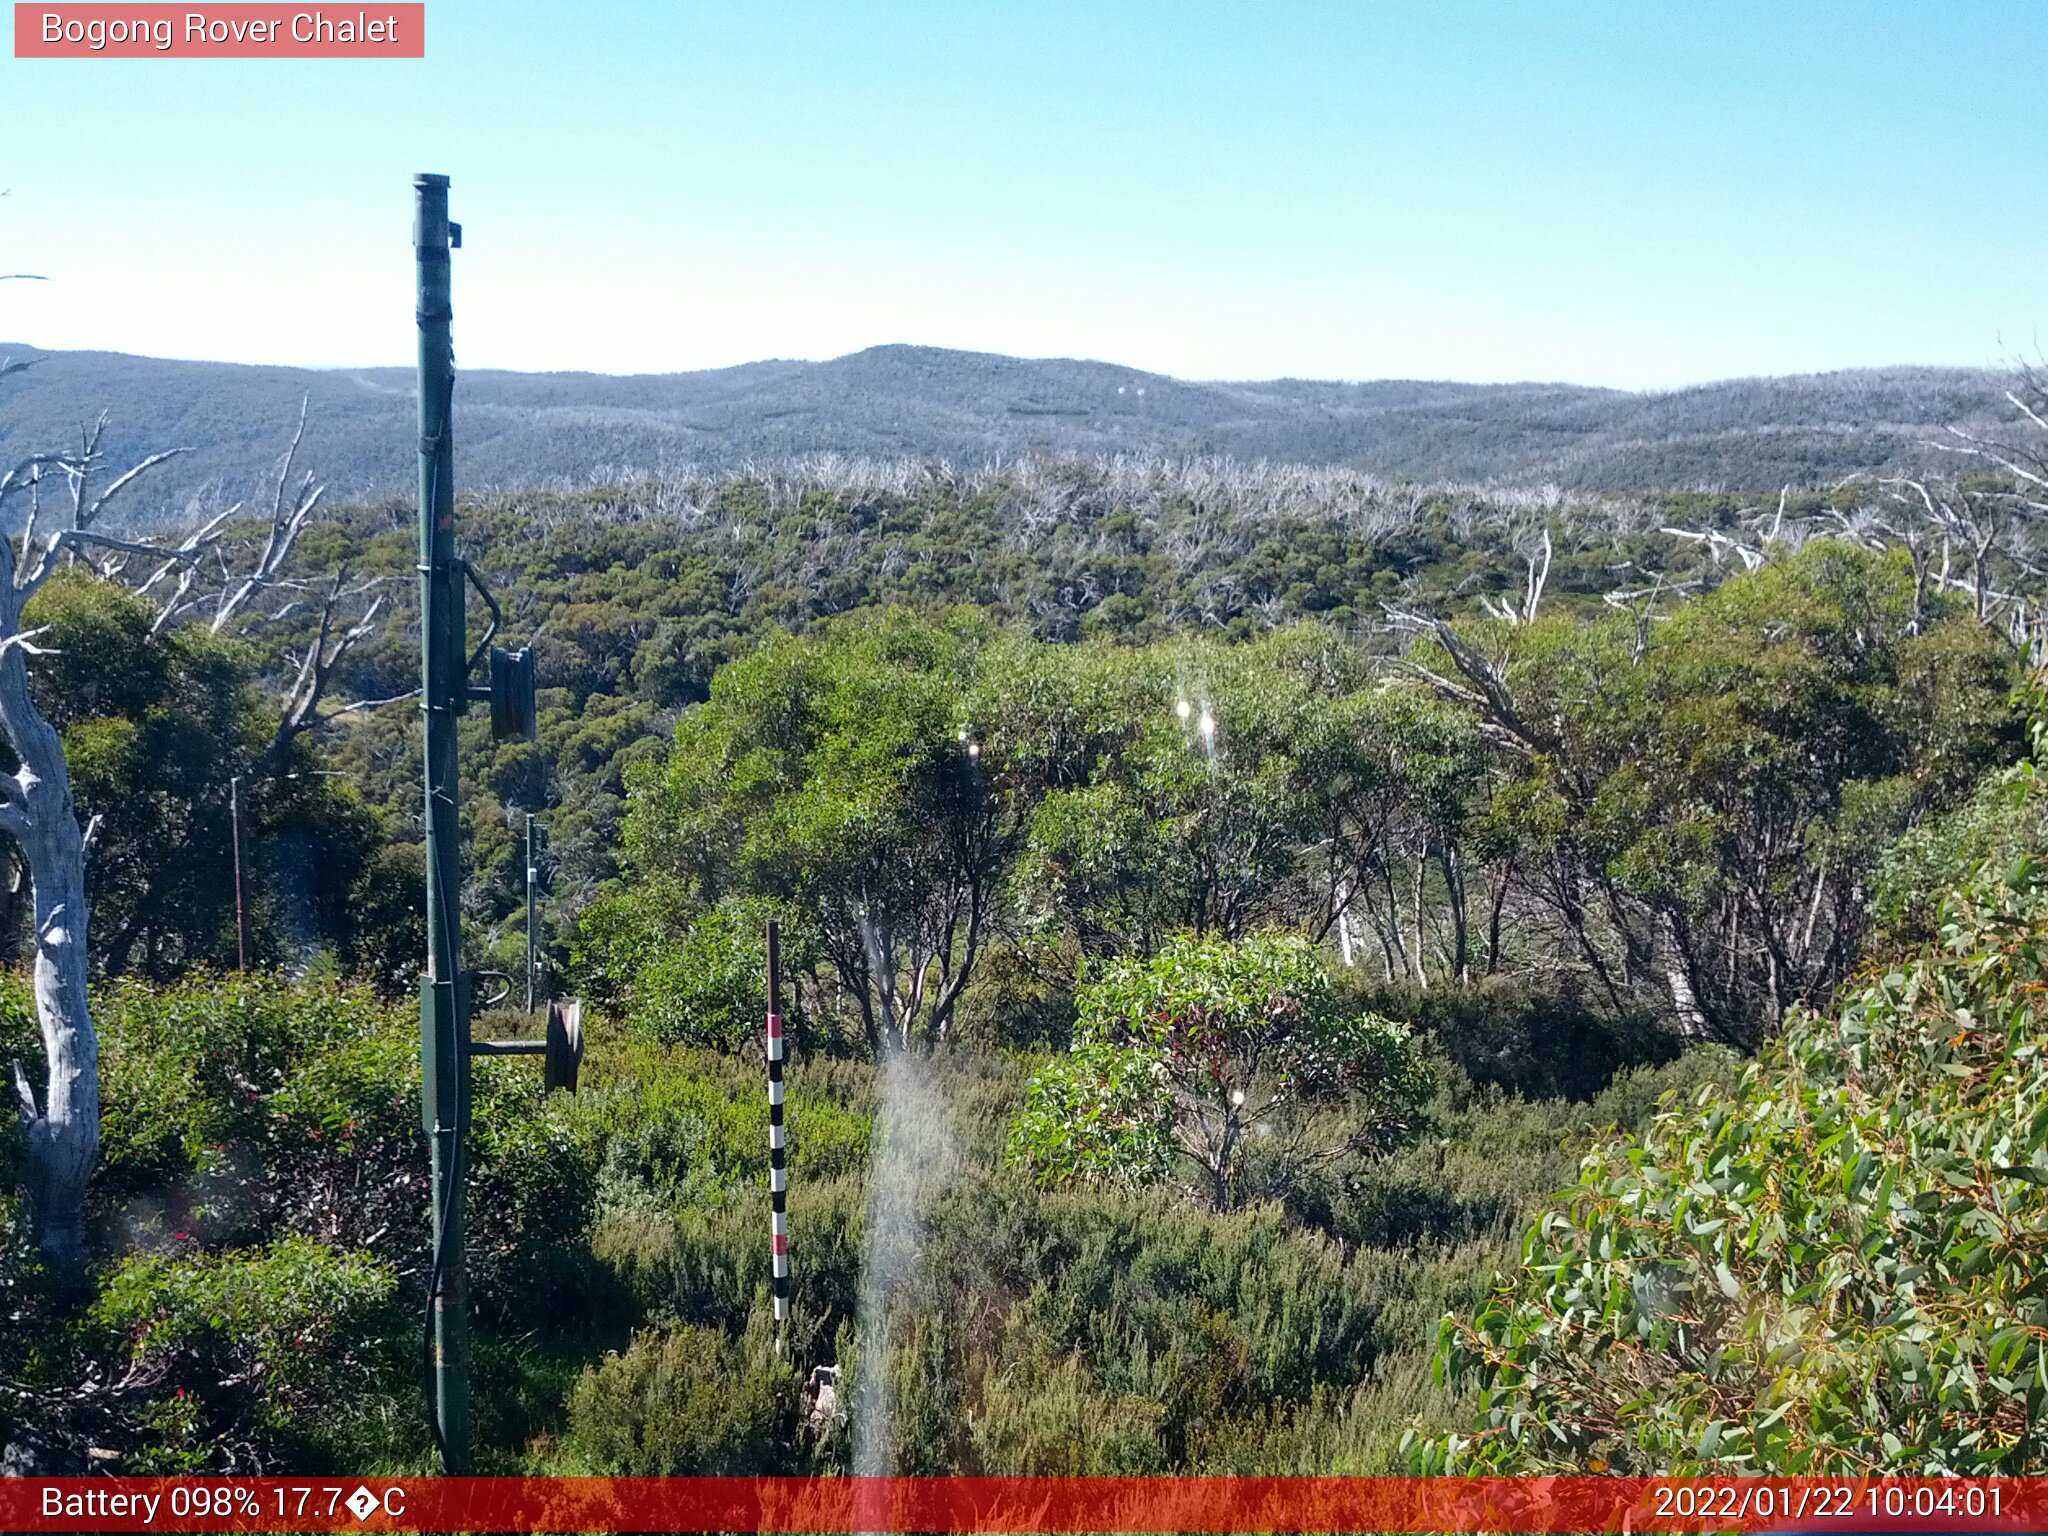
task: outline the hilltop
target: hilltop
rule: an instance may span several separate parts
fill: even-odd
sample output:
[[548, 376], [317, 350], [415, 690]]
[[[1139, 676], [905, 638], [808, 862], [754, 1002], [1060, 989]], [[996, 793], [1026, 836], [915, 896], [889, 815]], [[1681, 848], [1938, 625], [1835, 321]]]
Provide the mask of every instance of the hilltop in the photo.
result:
[[[1685, 487], [1762, 490], [1909, 465], [1941, 426], [1999, 415], [2001, 375], [1974, 369], [1900, 368], [1723, 382], [1648, 394], [1553, 383], [1486, 385], [1401, 380], [1192, 382], [1100, 362], [1030, 359], [893, 344], [822, 362], [772, 360], [707, 371], [654, 375], [477, 371], [459, 377], [458, 455], [466, 488], [572, 485], [683, 464], [712, 470], [818, 453], [979, 463], [1031, 454], [1215, 455], [1354, 468], [1394, 480], [1560, 486], [1596, 492]], [[303, 463], [348, 498], [406, 492], [413, 476], [411, 370], [263, 367], [9, 346], [0, 354], [40, 361], [8, 386], [0, 447], [12, 456], [65, 439], [104, 408], [110, 457], [124, 459], [171, 444], [193, 451], [154, 479], [154, 506], [131, 508], [131, 519], [148, 522], [209, 489], [240, 496], [279, 451], [303, 396], [311, 402]]]

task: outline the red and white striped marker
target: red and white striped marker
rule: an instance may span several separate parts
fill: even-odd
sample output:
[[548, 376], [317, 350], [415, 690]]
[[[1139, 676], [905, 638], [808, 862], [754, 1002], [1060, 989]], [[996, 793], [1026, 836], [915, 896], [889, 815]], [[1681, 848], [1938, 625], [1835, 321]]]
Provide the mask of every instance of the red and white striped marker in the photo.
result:
[[788, 1322], [790, 1302], [790, 1268], [786, 1207], [787, 1173], [784, 1119], [784, 1039], [783, 1020], [779, 1012], [779, 924], [771, 920], [767, 925], [767, 1003], [766, 1028], [769, 1117], [773, 1313], [779, 1337]]

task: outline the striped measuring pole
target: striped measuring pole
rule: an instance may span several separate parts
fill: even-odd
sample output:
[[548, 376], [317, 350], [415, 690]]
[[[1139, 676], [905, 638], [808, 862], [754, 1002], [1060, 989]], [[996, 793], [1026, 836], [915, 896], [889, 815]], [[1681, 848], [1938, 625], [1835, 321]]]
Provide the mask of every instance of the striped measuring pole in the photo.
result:
[[779, 924], [772, 920], [767, 923], [767, 999], [766, 1032], [769, 1121], [773, 1310], [779, 1350], [787, 1324], [790, 1306], [790, 1267], [786, 1208], [787, 1186], [786, 1144], [784, 1122], [784, 1025], [779, 1010]]

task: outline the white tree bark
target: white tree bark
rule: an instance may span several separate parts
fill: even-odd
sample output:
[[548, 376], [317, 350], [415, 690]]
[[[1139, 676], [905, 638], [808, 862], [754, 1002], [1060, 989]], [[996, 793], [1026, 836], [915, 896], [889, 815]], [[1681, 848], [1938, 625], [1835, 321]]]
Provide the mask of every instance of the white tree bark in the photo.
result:
[[[89, 547], [155, 553], [150, 547], [96, 532], [91, 525], [110, 499], [170, 453], [154, 455], [89, 499], [90, 474], [98, 459], [98, 426], [87, 433], [76, 455], [37, 455], [0, 476], [0, 509], [14, 496], [26, 494], [29, 512], [18, 539], [0, 533], [0, 729], [20, 765], [13, 774], [0, 774], [0, 829], [16, 842], [32, 883], [35, 933], [32, 985], [47, 1067], [40, 1104], [21, 1062], [11, 1068], [26, 1147], [26, 1189], [33, 1228], [46, 1261], [62, 1283], [74, 1279], [83, 1265], [83, 1198], [101, 1151], [98, 1045], [89, 1007], [85, 863], [90, 835], [79, 823], [70, 788], [62, 738], [37, 708], [29, 691], [27, 661], [37, 651], [33, 632], [22, 629], [22, 609], [65, 554]], [[42, 483], [59, 471], [69, 485], [71, 507], [66, 525], [37, 537]]]
[[35, 934], [33, 990], [48, 1069], [40, 1108], [20, 1063], [14, 1065], [15, 1084], [26, 1142], [26, 1178], [31, 1217], [45, 1260], [60, 1277], [77, 1273], [83, 1259], [83, 1199], [100, 1151], [98, 1047], [87, 999], [87, 909], [84, 886], [85, 839], [72, 802], [60, 739], [28, 699], [23, 650], [16, 644], [0, 657], [0, 724], [22, 760], [21, 770], [0, 784], [8, 802], [0, 818], [21, 849], [32, 882]]

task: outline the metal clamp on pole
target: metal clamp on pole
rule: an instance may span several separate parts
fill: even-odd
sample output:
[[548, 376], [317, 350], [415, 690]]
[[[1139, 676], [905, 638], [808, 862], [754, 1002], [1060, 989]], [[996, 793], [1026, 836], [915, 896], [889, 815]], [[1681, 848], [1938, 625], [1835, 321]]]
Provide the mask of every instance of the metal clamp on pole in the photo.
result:
[[480, 595], [491, 615], [490, 623], [465, 665], [465, 681], [474, 675], [479, 664], [489, 657], [489, 681], [484, 684], [467, 684], [464, 701], [487, 701], [491, 704], [492, 733], [495, 740], [534, 740], [538, 726], [534, 662], [530, 646], [513, 651], [491, 644], [503, 625], [503, 611], [489, 587], [472, 563], [458, 556], [456, 563], [470, 586]]

